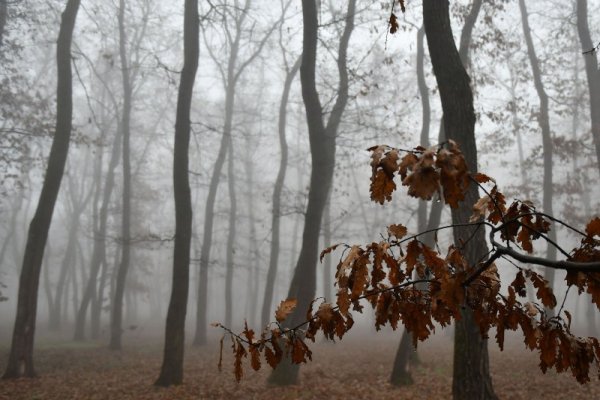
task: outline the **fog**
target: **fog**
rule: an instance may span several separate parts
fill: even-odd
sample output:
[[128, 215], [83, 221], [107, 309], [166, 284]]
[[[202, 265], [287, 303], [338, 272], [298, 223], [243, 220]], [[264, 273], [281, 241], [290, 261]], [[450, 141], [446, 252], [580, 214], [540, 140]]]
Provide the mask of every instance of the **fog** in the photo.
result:
[[[387, 145], [403, 149], [438, 146], [443, 110], [426, 38], [417, 40], [422, 23], [422, 2], [407, 2], [405, 14], [395, 2], [399, 32], [390, 34], [390, 2], [357, 0], [350, 29], [346, 2], [317, 2], [316, 90], [327, 140], [312, 143], [306, 93], [301, 85], [299, 68], [303, 50], [303, 10], [300, 1], [216, 1], [199, 3], [199, 61], [191, 101], [188, 175], [192, 210], [185, 345], [204, 344], [215, 347], [224, 330], [209, 325], [217, 322], [238, 333], [246, 324], [259, 332], [266, 322], [274, 321], [278, 303], [287, 298], [300, 296], [296, 274], [308, 248], [320, 250], [337, 243], [364, 245], [386, 239], [389, 224], [403, 224], [410, 235], [424, 231], [431, 208], [441, 201], [439, 193], [428, 203], [408, 196], [399, 179], [392, 201], [381, 205], [370, 199], [371, 146]], [[122, 285], [122, 320], [116, 332], [125, 347], [151, 342], [159, 355], [172, 289], [175, 237], [175, 209], [173, 171], [176, 121], [184, 55], [183, 3], [151, 0], [82, 1], [77, 15], [71, 48], [73, 112], [68, 156], [44, 248], [35, 318], [35, 343], [92, 343], [103, 348], [114, 343], [114, 306], [122, 264], [128, 265]], [[596, 59], [597, 49], [584, 54], [578, 33], [577, 2], [527, 1], [528, 20], [535, 56], [527, 45], [518, 2], [484, 1], [471, 35], [466, 65], [474, 97], [478, 170], [494, 178], [507, 199], [531, 200], [541, 210], [579, 228], [598, 215], [600, 195], [597, 152], [590, 104], [589, 57]], [[18, 2], [2, 1], [0, 60], [0, 296], [0, 352], [9, 353], [17, 307], [19, 284], [30, 224], [38, 206], [55, 131], [57, 95], [56, 41], [66, 1], [23, 0]], [[597, 334], [600, 321], [588, 295], [567, 290], [563, 270], [548, 278], [559, 302], [573, 313], [573, 330], [581, 335]], [[336, 265], [346, 253], [341, 246], [303, 275], [315, 285], [314, 296], [335, 304]], [[450, 1], [450, 15], [457, 48], [473, 1]], [[362, 313], [355, 313], [357, 335], [375, 336], [374, 313], [368, 305]], [[581, 237], [558, 224], [551, 239], [567, 251], [579, 245]], [[594, 44], [600, 41], [600, 1], [588, 1], [589, 32]], [[503, 294], [515, 275], [513, 261], [497, 260]], [[334, 159], [332, 181], [319, 188], [315, 157], [320, 168]], [[451, 229], [441, 229], [434, 247], [445, 251], [453, 241]], [[533, 255], [563, 259], [564, 254], [548, 255], [545, 240], [536, 244]], [[451, 208], [443, 207], [439, 227], [452, 224]], [[436, 327], [445, 344], [454, 329]], [[530, 267], [544, 276], [545, 268]], [[393, 338], [400, 342], [402, 327]], [[316, 212], [311, 204], [324, 203]]]

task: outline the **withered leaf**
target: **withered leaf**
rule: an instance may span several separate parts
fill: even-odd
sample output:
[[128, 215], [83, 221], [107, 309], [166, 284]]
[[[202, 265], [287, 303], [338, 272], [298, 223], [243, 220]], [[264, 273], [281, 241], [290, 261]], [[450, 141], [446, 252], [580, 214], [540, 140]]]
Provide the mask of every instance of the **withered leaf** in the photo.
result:
[[400, 224], [393, 224], [389, 226], [388, 227], [388, 234], [397, 238], [398, 240], [403, 238], [407, 233], [407, 228], [404, 226]]
[[396, 15], [392, 12], [389, 19], [390, 30], [388, 31], [392, 34], [393, 34], [397, 32], [399, 28], [399, 26]]
[[372, 178], [370, 187], [371, 197], [372, 200], [381, 204], [382, 204], [386, 201], [391, 201], [393, 192], [396, 188], [396, 186], [392, 178], [391, 178], [382, 170], [377, 170], [375, 174]]
[[278, 322], [283, 322], [287, 317], [295, 308], [297, 304], [297, 299], [291, 298], [292, 299], [288, 299], [281, 301], [281, 302], [277, 309], [275, 313], [275, 317]]

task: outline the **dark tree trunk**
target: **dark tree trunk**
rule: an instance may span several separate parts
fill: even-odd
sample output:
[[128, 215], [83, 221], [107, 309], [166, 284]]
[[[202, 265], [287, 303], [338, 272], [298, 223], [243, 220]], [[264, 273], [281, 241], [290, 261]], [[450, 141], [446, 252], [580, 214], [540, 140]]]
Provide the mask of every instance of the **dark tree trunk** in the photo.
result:
[[[444, 128], [447, 138], [456, 141], [462, 149], [470, 171], [477, 172], [477, 151], [474, 132], [475, 118], [470, 80], [453, 39], [449, 15], [448, 0], [424, 0], [423, 5], [424, 23], [430, 55], [440, 94], [444, 116]], [[458, 399], [495, 399], [489, 369], [489, 359], [486, 340], [481, 337], [478, 327], [474, 324], [472, 313], [466, 310], [462, 314], [462, 319], [456, 322], [456, 327], [453, 376], [453, 398]], [[484, 230], [477, 230], [467, 227], [456, 227], [453, 231], [455, 244], [464, 248], [464, 253], [469, 264], [473, 267], [488, 253]], [[472, 207], [479, 197], [476, 185], [470, 185], [464, 201], [460, 203], [458, 208], [452, 211], [452, 223], [457, 224], [468, 222], [472, 211]]]
[[33, 352], [40, 273], [44, 250], [53, 213], [63, 174], [69, 146], [72, 123], [72, 84], [71, 61], [71, 41], [80, 0], [68, 0], [62, 16], [57, 45], [57, 66], [58, 70], [57, 93], [57, 114], [56, 127], [44, 180], [36, 212], [30, 224], [19, 283], [17, 310], [8, 364], [3, 378], [31, 377], [35, 376]]
[[[348, 98], [347, 48], [354, 25], [354, 17], [356, 0], [350, 0], [345, 20], [346, 22], [339, 46], [337, 63], [339, 78], [338, 96], [330, 115], [327, 126], [324, 125], [322, 116], [323, 112], [316, 86], [316, 61], [318, 34], [318, 16], [316, 0], [302, 0], [304, 30], [303, 35], [303, 52], [300, 70], [303, 100], [305, 105], [308, 126], [312, 165], [307, 208], [305, 216], [305, 222], [300, 253], [287, 297], [297, 299], [297, 308], [285, 321], [286, 326], [294, 326], [304, 319], [306, 310], [316, 293], [316, 269], [318, 258], [318, 245], [324, 208], [328, 197], [333, 177], [335, 162], [335, 138]], [[291, 363], [290, 359], [284, 359], [273, 372], [268, 382], [278, 385], [289, 385], [297, 382], [299, 365]]]
[[130, 151], [130, 120], [132, 105], [132, 88], [130, 80], [130, 69], [127, 61], [125, 27], [125, 0], [120, 0], [118, 17], [120, 62], [121, 66], [123, 91], [123, 106], [121, 127], [123, 138], [122, 149], [123, 171], [122, 216], [121, 239], [122, 248], [121, 253], [121, 261], [118, 270], [115, 285], [115, 293], [112, 301], [111, 324], [111, 332], [109, 348], [113, 350], [120, 350], [122, 346], [122, 325], [123, 301], [127, 275], [130, 262], [130, 231], [131, 209], [131, 174]]
[[404, 331], [400, 344], [397, 351], [391, 375], [390, 380], [390, 384], [397, 386], [403, 386], [412, 384], [413, 382], [409, 369], [409, 360], [411, 351], [416, 351], [412, 343], [412, 335], [405, 330]]
[[226, 268], [225, 291], [225, 325], [232, 328], [233, 300], [233, 286], [234, 264], [234, 250], [236, 227], [237, 203], [235, 188], [234, 161], [234, 154], [233, 143], [230, 143], [228, 150], [228, 170], [227, 175], [230, 204], [228, 226], [228, 233], [226, 249]]
[[189, 165], [190, 114], [194, 83], [198, 66], [199, 50], [199, 28], [198, 5], [197, 0], [185, 0], [184, 17], [184, 64], [181, 74], [178, 98], [175, 132], [174, 161], [173, 174], [176, 222], [173, 267], [172, 291], [166, 321], [165, 342], [161, 372], [155, 384], [159, 386], [168, 386], [174, 384], [181, 384], [183, 380], [183, 368], [185, 337], [185, 320], [187, 308], [189, 285], [189, 270], [192, 228], [192, 210], [188, 171]]
[[265, 327], [268, 323], [271, 315], [271, 308], [279, 258], [280, 242], [281, 195], [286, 173], [288, 161], [288, 147], [286, 139], [287, 106], [291, 87], [294, 77], [299, 69], [302, 59], [300, 56], [291, 69], [287, 72], [280, 104], [279, 111], [278, 132], [281, 156], [278, 173], [275, 183], [272, 199], [271, 243], [270, 248], [270, 256], [261, 315], [261, 326]]
[[590, 98], [590, 110], [592, 135], [595, 147], [598, 167], [600, 171], [600, 70], [597, 55], [597, 50], [593, 50], [596, 45], [592, 41], [588, 24], [588, 11], [587, 0], [577, 0], [577, 25], [578, 33], [582, 48], [587, 78]]
[[[528, 14], [524, 0], [519, 0], [519, 4], [524, 35], [527, 47], [527, 52], [532, 70], [535, 88], [540, 101], [540, 110], [537, 117], [542, 135], [543, 165], [544, 172], [543, 179], [543, 211], [549, 215], [553, 215], [553, 148], [549, 118], [549, 100], [542, 81], [542, 76], [535, 50], [528, 21]], [[556, 260], [557, 252], [557, 248], [548, 241], [547, 246], [546, 258], [550, 260]], [[554, 286], [555, 270], [552, 268], [546, 268], [544, 272], [544, 277], [549, 283], [552, 289]], [[557, 239], [556, 230], [554, 227], [548, 234], [549, 239], [556, 243]], [[547, 310], [550, 316], [554, 314], [553, 310]]]
[[97, 338], [98, 334], [100, 312], [102, 305], [102, 294], [99, 290], [96, 294], [97, 281], [101, 266], [105, 263], [106, 255], [106, 239], [108, 216], [108, 209], [114, 186], [115, 180], [115, 171], [119, 162], [121, 147], [122, 134], [119, 123], [117, 127], [117, 133], [113, 144], [106, 177], [98, 219], [99, 219], [98, 228], [95, 234], [91, 262], [90, 273], [79, 309], [76, 318], [75, 327], [74, 340], [83, 340], [85, 336], [85, 323], [88, 306], [92, 301], [92, 338]]

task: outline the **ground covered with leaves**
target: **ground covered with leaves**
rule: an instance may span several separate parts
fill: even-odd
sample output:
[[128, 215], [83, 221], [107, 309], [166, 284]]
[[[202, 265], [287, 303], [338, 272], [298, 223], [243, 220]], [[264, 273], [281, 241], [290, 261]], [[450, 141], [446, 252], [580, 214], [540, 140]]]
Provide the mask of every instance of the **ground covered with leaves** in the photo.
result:
[[[152, 384], [158, 373], [161, 362], [161, 347], [157, 344], [129, 344], [122, 353], [110, 352], [100, 345], [41, 344], [36, 356], [39, 378], [31, 380], [0, 381], [0, 399], [244, 399], [367, 399], [442, 399], [451, 397], [452, 352], [451, 339], [446, 335], [437, 335], [432, 340], [418, 345], [422, 364], [413, 370], [414, 385], [400, 388], [389, 385], [388, 380], [400, 334], [379, 334], [353, 335], [338, 343], [318, 343], [312, 346], [314, 361], [302, 366], [300, 385], [282, 388], [266, 386], [269, 368], [255, 372], [246, 364], [243, 379], [239, 384], [235, 382], [233, 371], [233, 356], [225, 351], [222, 372], [218, 373], [219, 343], [199, 348], [188, 348], [185, 371], [185, 384], [167, 389], [156, 388]], [[509, 341], [504, 352], [500, 352], [495, 344], [490, 343], [491, 367], [495, 389], [501, 399], [587, 399], [600, 398], [600, 381], [593, 378], [591, 384], [581, 385], [568, 373], [557, 374], [552, 370], [543, 375], [538, 366], [539, 360], [537, 355], [525, 349], [516, 339]], [[8, 351], [3, 348], [0, 352], [0, 364], [5, 366]]]

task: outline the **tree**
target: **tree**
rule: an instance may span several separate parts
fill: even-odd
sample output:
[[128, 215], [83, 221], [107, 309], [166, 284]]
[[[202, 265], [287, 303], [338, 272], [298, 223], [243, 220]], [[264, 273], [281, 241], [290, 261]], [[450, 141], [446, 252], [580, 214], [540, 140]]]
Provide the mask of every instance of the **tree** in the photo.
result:
[[[424, 0], [423, 5], [423, 18], [429, 51], [440, 94], [444, 116], [444, 128], [447, 139], [456, 141], [464, 153], [468, 169], [474, 173], [477, 171], [477, 151], [474, 132], [475, 118], [470, 80], [454, 42], [450, 21], [448, 1]], [[453, 373], [453, 396], [457, 399], [492, 399], [496, 398], [492, 388], [487, 349], [487, 341], [482, 338], [471, 311], [467, 309], [461, 313], [461, 320], [456, 322]], [[470, 185], [463, 201], [452, 212], [454, 244], [458, 246], [466, 242], [465, 253], [468, 266], [474, 266], [487, 255], [487, 246], [483, 230], [461, 225], [469, 221], [472, 208], [479, 198], [477, 186]]]
[[[300, 72], [303, 102], [305, 106], [311, 152], [312, 165], [307, 208], [300, 252], [288, 293], [288, 298], [295, 298], [300, 306], [286, 321], [286, 326], [293, 326], [304, 318], [302, 311], [308, 307], [316, 292], [316, 268], [318, 253], [318, 245], [323, 214], [332, 182], [335, 163], [336, 135], [348, 98], [347, 48], [354, 26], [355, 0], [349, 0], [345, 21], [344, 31], [340, 39], [337, 62], [339, 78], [338, 95], [326, 125], [323, 121], [323, 111], [316, 86], [316, 64], [318, 33], [318, 16], [316, 0], [302, 0], [303, 20], [303, 51]], [[286, 359], [285, 363], [279, 364], [269, 379], [271, 383], [281, 385], [294, 384], [297, 380], [299, 367]]]
[[591, 124], [593, 141], [595, 146], [597, 163], [600, 171], [600, 70], [597, 55], [598, 45], [594, 46], [591, 37], [588, 22], [588, 13], [587, 0], [577, 0], [577, 6], [576, 12], [577, 18], [577, 29], [583, 51], [590, 98], [590, 104]]
[[130, 72], [130, 66], [127, 60], [125, 28], [125, 0], [120, 0], [118, 14], [119, 36], [119, 50], [123, 89], [123, 103], [121, 127], [122, 131], [123, 188], [122, 195], [123, 202], [121, 236], [122, 245], [120, 262], [117, 273], [115, 293], [111, 305], [111, 323], [110, 350], [121, 350], [123, 299], [127, 274], [129, 269], [131, 246], [130, 240], [131, 220], [131, 188], [130, 137], [130, 124], [132, 105], [132, 88]]
[[261, 325], [264, 326], [268, 323], [273, 299], [273, 293], [277, 271], [279, 251], [281, 207], [281, 195], [285, 178], [288, 160], [288, 147], [286, 139], [286, 127], [287, 107], [290, 89], [294, 78], [300, 67], [301, 58], [300, 56], [290, 69], [286, 67], [286, 76], [280, 103], [278, 127], [278, 132], [281, 154], [279, 167], [273, 191], [272, 201], [271, 239], [269, 264], [265, 286], [265, 290], [261, 314]]
[[34, 377], [35, 373], [33, 358], [33, 350], [36, 320], [39, 280], [44, 250], [57, 196], [59, 191], [69, 147], [72, 124], [72, 83], [71, 60], [71, 42], [77, 14], [80, 4], [80, 0], [68, 0], [62, 15], [57, 44], [56, 55], [58, 72], [56, 126], [48, 161], [45, 178], [35, 214], [30, 224], [20, 277], [17, 309], [8, 364], [3, 378]]
[[[251, 0], [245, 0], [243, 7], [224, 7], [222, 16], [226, 33], [227, 47], [229, 51], [226, 68], [221, 64], [209, 45], [207, 47], [210, 56], [217, 65], [221, 76], [225, 91], [225, 114], [223, 126], [223, 133], [214, 167], [210, 181], [205, 210], [203, 236], [200, 257], [200, 266], [196, 323], [196, 331], [193, 344], [202, 345], [206, 343], [207, 336], [208, 286], [208, 269], [209, 265], [215, 212], [214, 213], [217, 192], [220, 181], [220, 177], [231, 140], [231, 135], [235, 105], [236, 86], [245, 69], [257, 58], [277, 24], [273, 25], [263, 36], [256, 46], [245, 59], [239, 61], [239, 55], [245, 23], [251, 4]], [[235, 31], [232, 36], [228, 23], [230, 17], [233, 21]]]
[[159, 386], [168, 386], [174, 384], [181, 384], [183, 380], [183, 366], [185, 339], [185, 320], [187, 308], [189, 285], [189, 270], [192, 228], [192, 215], [191, 196], [188, 172], [189, 165], [188, 154], [190, 134], [190, 114], [194, 83], [198, 66], [199, 50], [199, 21], [197, 0], [186, 0], [184, 8], [184, 63], [180, 80], [177, 108], [173, 171], [176, 222], [175, 235], [175, 243], [173, 257], [173, 272], [172, 289], [167, 318], [165, 334], [165, 344], [162, 365], [160, 375], [155, 384]]
[[[540, 101], [540, 110], [537, 118], [541, 130], [542, 136], [543, 168], [544, 168], [543, 181], [543, 211], [553, 216], [553, 197], [554, 193], [553, 182], [553, 148], [549, 117], [549, 99], [543, 84], [541, 71], [532, 38], [528, 20], [528, 12], [524, 0], [519, 0], [519, 5], [524, 35], [527, 46], [527, 52], [531, 67], [536, 91]], [[551, 260], [556, 260], [556, 248], [549, 240], [548, 244], [546, 257]], [[554, 285], [554, 269], [545, 269], [545, 278], [549, 281], [551, 285]], [[548, 238], [555, 243], [557, 239], [555, 230], [551, 230]]]

